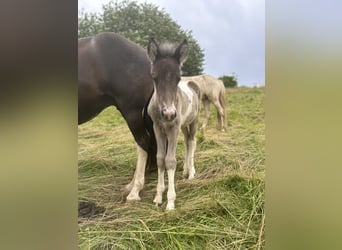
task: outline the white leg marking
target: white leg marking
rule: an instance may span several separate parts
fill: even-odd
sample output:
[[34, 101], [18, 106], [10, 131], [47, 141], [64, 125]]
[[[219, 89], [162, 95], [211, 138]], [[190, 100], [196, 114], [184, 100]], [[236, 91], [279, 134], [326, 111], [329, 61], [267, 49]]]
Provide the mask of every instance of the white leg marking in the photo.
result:
[[139, 145], [137, 145], [137, 149], [138, 157], [137, 164], [134, 176], [132, 182], [127, 186], [132, 186], [132, 188], [128, 196], [127, 197], [127, 201], [137, 200], [141, 200], [139, 194], [144, 185], [145, 165], [146, 165], [147, 157], [147, 152], [142, 149]]
[[157, 153], [156, 157], [158, 169], [158, 179], [157, 190], [156, 195], [153, 201], [157, 206], [162, 203], [162, 196], [165, 189], [164, 177], [165, 169], [165, 161], [166, 141], [166, 137], [161, 132], [159, 126], [157, 126], [155, 122], [153, 126], [155, 134], [157, 145]]
[[167, 170], [168, 178], [168, 185], [167, 200], [168, 198], [166, 210], [173, 210], [175, 207], [174, 203], [176, 198], [175, 188], [174, 183], [175, 169], [169, 169]]
[[186, 158], [184, 163], [183, 170], [183, 175], [182, 173], [183, 178], [187, 178], [188, 176], [188, 166]]
[[130, 183], [125, 186], [125, 188], [126, 192], [130, 192], [132, 190], [134, 181], [135, 179], [136, 171], [135, 169], [134, 175]]
[[193, 179], [195, 174], [194, 159], [194, 154], [196, 147], [196, 140], [194, 139], [190, 141], [189, 142], [189, 161], [188, 170], [189, 174], [188, 178], [189, 180]]
[[165, 186], [164, 177], [165, 169], [163, 168], [158, 168], [158, 177], [157, 192], [155, 198], [153, 202], [158, 206], [158, 204], [162, 204], [162, 197], [163, 193], [165, 190]]
[[183, 170], [183, 178], [187, 178], [188, 176], [189, 170], [188, 172], [189, 168], [189, 141], [188, 136], [184, 135], [185, 152], [185, 156]]

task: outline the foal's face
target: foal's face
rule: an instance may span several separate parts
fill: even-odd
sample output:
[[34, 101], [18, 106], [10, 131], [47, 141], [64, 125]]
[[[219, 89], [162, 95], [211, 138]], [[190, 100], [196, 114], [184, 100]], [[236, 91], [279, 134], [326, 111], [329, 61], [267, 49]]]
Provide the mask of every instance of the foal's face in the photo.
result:
[[168, 121], [171, 121], [175, 119], [177, 115], [176, 106], [178, 82], [180, 81], [180, 72], [179, 63], [175, 59], [171, 58], [166, 58], [157, 61], [152, 67], [152, 76], [154, 80], [155, 91], [156, 93], [159, 110], [161, 113], [162, 118]]
[[161, 117], [167, 121], [172, 121], [176, 118], [177, 114], [176, 106], [177, 104], [177, 94], [178, 84], [181, 78], [180, 68], [186, 59], [188, 52], [188, 46], [186, 40], [185, 40], [176, 48], [166, 45], [159, 46], [152, 38], [148, 47], [148, 54], [152, 63], [151, 72], [154, 81], [155, 93], [158, 107]]

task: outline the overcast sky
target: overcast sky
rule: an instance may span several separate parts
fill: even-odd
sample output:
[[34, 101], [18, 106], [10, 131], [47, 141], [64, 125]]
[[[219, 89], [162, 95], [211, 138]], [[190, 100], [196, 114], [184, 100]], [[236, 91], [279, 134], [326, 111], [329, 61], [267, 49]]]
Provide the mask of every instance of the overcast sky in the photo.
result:
[[[193, 36], [204, 50], [205, 55], [204, 68], [204, 72], [217, 77], [234, 73], [237, 75], [239, 85], [256, 86], [264, 85], [265, 81], [265, 0], [156, 0], [137, 0], [136, 2], [141, 3], [146, 2], [155, 4], [166, 11], [171, 17], [175, 21], [185, 30], [192, 30]], [[79, 10], [83, 8], [87, 12], [101, 12], [103, 4], [107, 3], [111, 0], [78, 0], [79, 6]]]

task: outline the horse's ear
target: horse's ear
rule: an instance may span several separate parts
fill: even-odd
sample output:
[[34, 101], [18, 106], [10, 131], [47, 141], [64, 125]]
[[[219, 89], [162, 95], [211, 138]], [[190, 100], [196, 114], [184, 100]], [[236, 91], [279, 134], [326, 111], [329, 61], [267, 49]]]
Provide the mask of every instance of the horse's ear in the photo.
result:
[[149, 42], [147, 50], [149, 58], [153, 64], [155, 62], [159, 49], [159, 47], [155, 40], [153, 39], [155, 38], [151, 38]]
[[182, 65], [186, 60], [188, 56], [189, 48], [188, 44], [186, 39], [184, 39], [184, 41], [179, 45], [174, 54], [176, 58], [180, 64], [182, 67]]

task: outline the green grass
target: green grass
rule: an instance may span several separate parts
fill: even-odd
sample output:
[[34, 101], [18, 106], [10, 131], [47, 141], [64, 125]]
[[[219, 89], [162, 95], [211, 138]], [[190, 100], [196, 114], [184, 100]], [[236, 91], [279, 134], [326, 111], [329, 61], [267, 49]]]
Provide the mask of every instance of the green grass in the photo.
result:
[[[156, 192], [157, 172], [147, 177], [145, 186], [141, 193], [142, 202], [124, 203], [123, 187], [131, 181], [136, 162], [136, 147], [132, 136], [119, 112], [114, 108], [105, 109], [96, 119], [78, 127], [79, 139], [79, 199], [87, 199], [105, 208], [105, 213], [99, 217], [79, 220], [79, 249], [263, 249], [265, 245], [264, 183], [265, 173], [265, 159], [264, 88], [252, 88], [242, 87], [234, 89], [226, 89], [226, 101], [228, 124], [228, 132], [221, 132], [217, 129], [216, 112], [213, 105], [208, 127], [205, 132], [197, 131], [197, 149], [195, 153], [196, 177], [191, 181], [182, 179], [182, 169], [184, 157], [183, 137], [179, 139], [177, 150], [177, 171], [175, 180], [177, 197], [175, 211], [165, 212], [166, 200], [166, 191], [163, 205], [157, 208], [152, 201]], [[203, 122], [203, 109], [199, 120]]]

